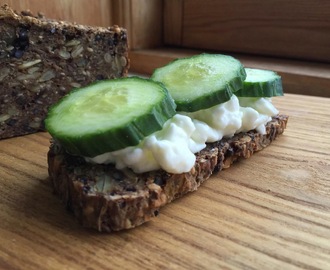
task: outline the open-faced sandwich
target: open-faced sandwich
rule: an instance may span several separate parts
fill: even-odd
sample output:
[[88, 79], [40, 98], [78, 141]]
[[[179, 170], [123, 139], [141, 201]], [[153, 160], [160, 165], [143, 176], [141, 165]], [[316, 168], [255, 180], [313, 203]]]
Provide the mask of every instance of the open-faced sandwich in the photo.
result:
[[50, 109], [45, 126], [53, 138], [48, 155], [49, 175], [55, 191], [78, 218], [84, 226], [95, 228], [100, 231], [114, 231], [135, 227], [157, 216], [161, 207], [188, 192], [196, 190], [198, 186], [216, 172], [228, 167], [235, 161], [241, 158], [249, 158], [253, 153], [266, 147], [285, 129], [288, 117], [280, 114], [271, 101], [270, 97], [283, 95], [281, 77], [272, 71], [244, 68], [240, 62], [232, 57], [218, 54], [202, 54], [187, 58], [178, 59], [161, 68], [155, 70], [150, 79], [134, 77], [100, 81], [89, 86], [73, 91]]

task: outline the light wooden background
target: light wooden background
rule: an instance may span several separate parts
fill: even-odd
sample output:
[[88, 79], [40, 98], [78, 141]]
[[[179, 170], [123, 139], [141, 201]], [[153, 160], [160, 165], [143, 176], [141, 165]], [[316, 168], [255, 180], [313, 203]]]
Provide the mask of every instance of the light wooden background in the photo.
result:
[[222, 50], [230, 52], [298, 59], [330, 63], [330, 2], [326, 0], [317, 0], [313, 1], [307, 0], [269, 0], [265, 1], [259, 0], [205, 0], [201, 1], [187, 0], [166, 0], [164, 13], [165, 21], [165, 44], [201, 49]]
[[11, 8], [19, 12], [23, 10], [29, 10], [35, 14], [41, 12], [50, 18], [61, 20], [67, 20], [72, 21], [83, 24], [87, 24], [97, 26], [110, 26], [112, 23], [111, 19], [112, 17], [111, 1], [105, 0], [92, 1], [90, 0], [58, 0], [54, 1], [36, 0], [0, 0], [0, 4], [2, 5], [7, 3]]

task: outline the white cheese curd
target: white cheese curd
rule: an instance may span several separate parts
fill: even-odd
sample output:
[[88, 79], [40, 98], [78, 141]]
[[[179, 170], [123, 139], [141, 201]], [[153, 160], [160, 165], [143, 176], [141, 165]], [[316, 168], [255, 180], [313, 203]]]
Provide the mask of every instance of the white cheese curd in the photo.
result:
[[170, 173], [182, 173], [190, 171], [195, 162], [195, 154], [206, 146], [205, 142], [214, 142], [220, 140], [224, 137], [230, 137], [237, 133], [255, 129], [259, 132], [265, 134], [265, 124], [274, 116], [279, 113], [268, 98], [237, 98], [234, 94], [229, 101], [200, 111], [189, 113], [179, 113], [165, 123], [163, 129], [148, 136], [136, 146], [129, 147], [119, 150], [102, 154], [93, 158], [84, 158], [89, 162], [102, 164], [115, 163], [117, 169], [130, 168], [137, 173], [141, 173], [159, 169], [163, 169]]
[[270, 121], [271, 121], [271, 117], [277, 115], [279, 112], [272, 103], [270, 98], [261, 98], [239, 97], [239, 103], [241, 107], [241, 111], [243, 112], [242, 121], [242, 127], [236, 132], [242, 132], [251, 130], [256, 129], [258, 133], [264, 134], [266, 133], [265, 124]]
[[239, 103], [241, 107], [250, 107], [254, 109], [261, 114], [262, 114], [270, 116], [274, 116], [278, 114], [279, 112], [272, 103], [271, 100], [271, 98], [257, 98], [243, 97], [239, 97]]
[[234, 135], [237, 130], [241, 127], [241, 115], [239, 103], [237, 97], [233, 95], [229, 101], [212, 107], [210, 108], [190, 113], [183, 113], [193, 119], [196, 129], [193, 134], [193, 138], [203, 138], [204, 142], [213, 142], [219, 140], [221, 140], [224, 136], [229, 137]]
[[188, 172], [193, 166], [195, 162], [195, 157], [194, 152], [198, 152], [205, 147], [205, 142], [201, 142], [191, 139], [191, 135], [195, 129], [192, 119], [184, 115], [176, 114], [175, 116], [166, 122], [162, 130], [156, 132], [146, 137], [139, 145], [126, 148], [112, 152], [102, 154], [93, 158], [85, 158], [89, 161], [97, 163], [115, 163], [117, 169], [122, 169], [126, 167], [132, 168], [134, 172], [139, 173], [160, 169], [161, 168], [168, 172], [175, 173]]

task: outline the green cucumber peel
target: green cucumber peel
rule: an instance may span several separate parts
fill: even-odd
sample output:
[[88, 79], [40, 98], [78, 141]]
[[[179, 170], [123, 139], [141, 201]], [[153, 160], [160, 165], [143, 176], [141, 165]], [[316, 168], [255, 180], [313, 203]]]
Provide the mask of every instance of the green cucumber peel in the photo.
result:
[[60, 142], [67, 151], [72, 154], [89, 157], [93, 157], [108, 152], [114, 151], [139, 144], [141, 140], [152, 133], [161, 129], [166, 121], [176, 113], [175, 109], [176, 105], [166, 89], [162, 84], [146, 79], [134, 77], [100, 81], [79, 89], [74, 90], [50, 108], [48, 115], [45, 121], [46, 128], [53, 138]]
[[242, 89], [239, 90], [234, 94], [239, 97], [264, 97], [283, 96], [283, 89], [281, 77], [274, 71], [261, 69], [245, 68], [247, 76], [245, 81], [244, 81]]
[[242, 88], [246, 76], [244, 67], [238, 60], [228, 55], [216, 54], [208, 54], [204, 53], [190, 57], [177, 59], [162, 67], [155, 70], [150, 79], [163, 83], [174, 99], [177, 106], [177, 111], [184, 111], [191, 112], [205, 109], [224, 102], [228, 101], [231, 97], [233, 93]]

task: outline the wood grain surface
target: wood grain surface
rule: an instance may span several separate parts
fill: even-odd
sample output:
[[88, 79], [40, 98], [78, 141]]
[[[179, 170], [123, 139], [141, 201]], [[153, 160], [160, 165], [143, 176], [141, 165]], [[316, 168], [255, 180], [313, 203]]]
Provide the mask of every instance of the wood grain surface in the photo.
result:
[[18, 12], [26, 10], [30, 10], [33, 14], [37, 15], [39, 11], [44, 14], [48, 18], [69, 21], [87, 25], [100, 26], [108, 27], [114, 24], [112, 20], [112, 6], [110, 0], [99, 0], [95, 1], [85, 0], [59, 0], [55, 1], [37, 0], [0, 0], [0, 5], [7, 4], [13, 9]]
[[272, 145], [248, 159], [241, 161], [230, 168], [211, 177], [195, 192], [175, 201], [162, 209], [158, 217], [140, 227], [127, 231], [109, 234], [104, 234], [82, 228], [52, 192], [48, 178], [46, 156], [49, 145], [49, 134], [40, 133], [0, 141], [0, 269], [185, 269], [330, 269], [330, 109], [330, 99], [326, 98], [287, 94], [272, 100], [281, 112], [290, 115], [287, 130]]
[[[170, 28], [165, 28], [165, 43], [171, 45], [180, 45], [184, 47], [227, 51], [229, 53], [245, 53], [261, 55], [293, 58], [325, 62], [330, 62], [330, 37], [329, 33], [330, 27], [329, 13], [330, 9], [330, 2], [325, 0], [310, 1], [306, 0], [269, 0], [265, 1], [255, 0], [206, 0], [202, 1], [188, 0], [183, 0], [182, 12], [169, 12], [164, 14], [165, 20], [172, 19], [171, 24], [175, 31]], [[178, 9], [178, 1], [168, 1], [167, 10]]]

